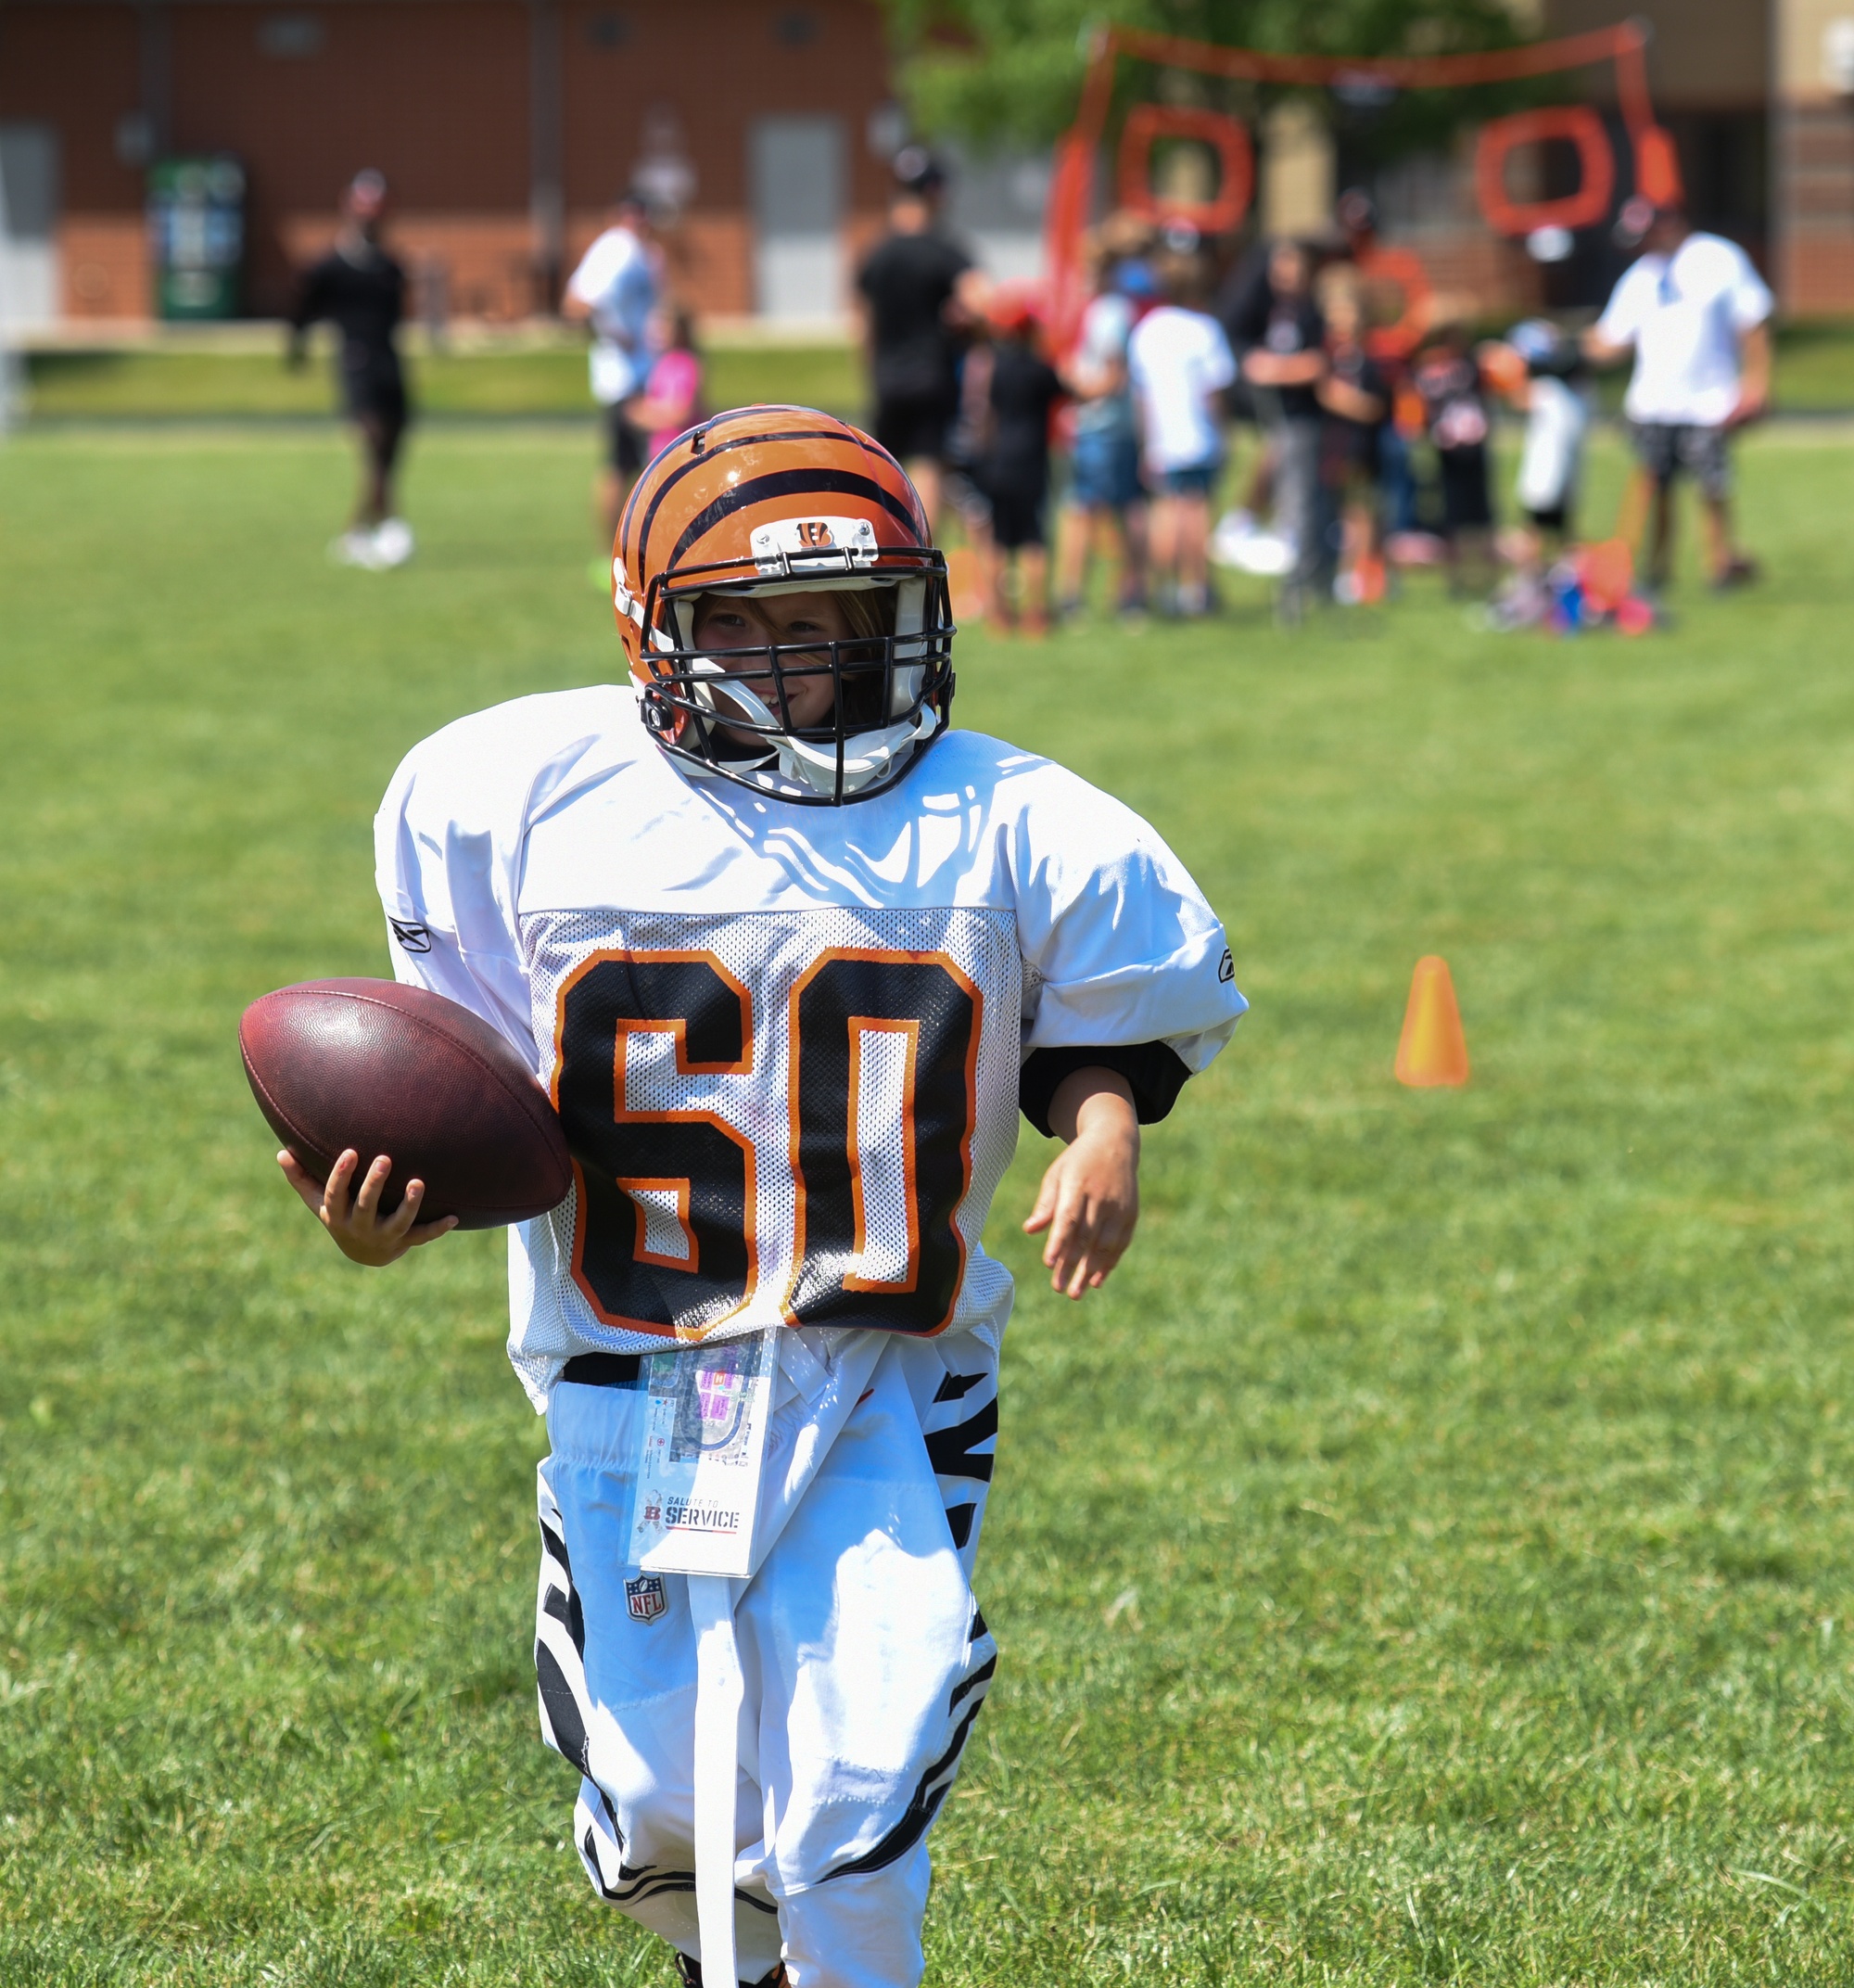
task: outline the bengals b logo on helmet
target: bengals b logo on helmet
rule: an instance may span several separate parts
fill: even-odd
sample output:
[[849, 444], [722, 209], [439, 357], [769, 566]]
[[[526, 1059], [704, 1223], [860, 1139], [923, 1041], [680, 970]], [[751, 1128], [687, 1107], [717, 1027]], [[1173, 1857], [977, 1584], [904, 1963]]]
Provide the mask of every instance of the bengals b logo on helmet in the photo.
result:
[[[761, 405], [717, 415], [682, 434], [650, 463], [629, 497], [613, 548], [614, 607], [645, 722], [661, 746], [699, 777], [722, 778], [794, 802], [836, 804], [866, 798], [895, 784], [945, 730], [952, 695], [950, 617], [944, 556], [933, 548], [921, 503], [898, 462], [851, 424], [811, 409]], [[846, 635], [705, 655], [695, 638], [698, 615], [723, 595], [756, 600], [824, 591], [856, 596], [842, 604]], [[829, 674], [833, 694], [822, 717], [802, 725], [791, 714], [793, 684]]]

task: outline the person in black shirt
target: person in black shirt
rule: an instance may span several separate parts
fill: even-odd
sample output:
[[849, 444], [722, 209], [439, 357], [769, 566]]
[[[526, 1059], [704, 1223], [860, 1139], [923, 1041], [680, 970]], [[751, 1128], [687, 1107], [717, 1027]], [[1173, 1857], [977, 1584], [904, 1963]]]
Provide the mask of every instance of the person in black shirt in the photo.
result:
[[983, 307], [984, 280], [962, 250], [937, 232], [934, 225], [944, 177], [922, 147], [908, 147], [895, 158], [896, 196], [891, 207], [889, 234], [869, 255], [858, 273], [876, 403], [873, 427], [876, 439], [905, 465], [922, 501], [931, 525], [938, 519], [948, 434], [958, 411], [960, 329], [975, 321]]
[[1311, 256], [1302, 243], [1281, 239], [1270, 248], [1264, 274], [1237, 304], [1229, 328], [1243, 380], [1248, 384], [1275, 453], [1277, 530], [1294, 546], [1294, 563], [1281, 590], [1280, 609], [1284, 619], [1298, 620], [1307, 605], [1324, 552], [1319, 542], [1318, 469], [1321, 415], [1317, 389], [1327, 371], [1323, 323], [1313, 295]]
[[[1049, 420], [1064, 391], [1060, 378], [1035, 350], [1036, 318], [1026, 299], [1008, 295], [995, 299], [990, 314], [994, 336], [989, 397], [990, 434], [981, 470], [982, 488], [989, 503], [994, 557], [991, 590], [994, 612], [1002, 630], [1020, 620], [1026, 632], [1038, 637], [1047, 631], [1048, 559], [1044, 519], [1049, 483]], [[1012, 573], [1017, 580], [1015, 604], [1010, 597]]]
[[347, 563], [375, 568], [403, 564], [414, 549], [411, 529], [395, 512], [392, 482], [410, 408], [394, 334], [404, 314], [406, 278], [401, 265], [383, 248], [380, 237], [387, 190], [383, 175], [370, 169], [356, 175], [343, 198], [344, 224], [332, 250], [302, 274], [290, 322], [289, 364], [301, 364], [305, 332], [313, 322], [331, 320], [340, 333], [337, 366], [346, 413], [359, 431], [362, 451], [362, 483], [352, 523], [330, 550]]
[[1412, 379], [1424, 403], [1429, 438], [1436, 452], [1442, 503], [1442, 529], [1453, 592], [1461, 593], [1491, 580], [1493, 523], [1490, 481], [1489, 445], [1491, 420], [1480, 372], [1463, 325], [1452, 323], [1439, 326], [1416, 357]]

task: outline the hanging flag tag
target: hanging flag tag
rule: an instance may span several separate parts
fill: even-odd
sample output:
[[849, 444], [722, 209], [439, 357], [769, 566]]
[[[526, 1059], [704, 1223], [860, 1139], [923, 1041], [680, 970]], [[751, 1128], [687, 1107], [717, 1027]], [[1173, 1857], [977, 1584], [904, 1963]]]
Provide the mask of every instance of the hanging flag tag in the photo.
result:
[[712, 1574], [741, 1578], [748, 1575], [775, 1370], [771, 1330], [719, 1344], [648, 1357], [648, 1404], [638, 1466], [631, 1561], [649, 1573]]

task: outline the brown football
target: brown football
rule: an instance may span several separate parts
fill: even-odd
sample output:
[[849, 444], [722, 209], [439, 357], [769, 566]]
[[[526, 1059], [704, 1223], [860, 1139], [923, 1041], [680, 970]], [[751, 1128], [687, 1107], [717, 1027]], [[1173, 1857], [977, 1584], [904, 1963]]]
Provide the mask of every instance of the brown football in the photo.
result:
[[421, 1221], [456, 1215], [463, 1229], [495, 1227], [540, 1216], [563, 1200], [571, 1185], [571, 1165], [562, 1127], [550, 1101], [508, 1040], [469, 1010], [429, 991], [377, 979], [346, 978], [299, 984], [267, 994], [246, 1010], [239, 1038], [247, 1075], [260, 1110], [278, 1138], [308, 1172], [324, 1181], [344, 1148], [355, 1148], [363, 1170], [379, 1154], [393, 1161], [382, 1211], [398, 1206], [406, 1183], [416, 1177], [426, 1184]]

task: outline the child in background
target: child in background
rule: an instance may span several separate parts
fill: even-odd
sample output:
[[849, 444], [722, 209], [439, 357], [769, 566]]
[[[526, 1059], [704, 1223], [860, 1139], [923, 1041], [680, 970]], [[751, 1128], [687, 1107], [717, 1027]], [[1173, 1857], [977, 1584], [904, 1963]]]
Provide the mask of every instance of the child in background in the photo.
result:
[[643, 391], [625, 403], [624, 414], [644, 435], [646, 462], [701, 418], [702, 365], [695, 343], [694, 317], [686, 307], [671, 304], [653, 314], [649, 342], [657, 354], [648, 372]]
[[981, 483], [989, 503], [992, 550], [991, 608], [1001, 631], [1021, 621], [1025, 632], [1038, 637], [1047, 632], [1048, 571], [1044, 516], [1049, 488], [1049, 417], [1065, 392], [1060, 377], [1036, 350], [1037, 317], [1030, 301], [1022, 293], [1002, 288], [995, 295], [988, 312], [993, 334], [989, 393], [989, 436], [981, 468]]
[[1384, 550], [1389, 563], [1401, 568], [1431, 567], [1443, 563], [1446, 544], [1431, 525], [1440, 522], [1440, 501], [1429, 481], [1428, 458], [1431, 452], [1419, 448], [1427, 435], [1427, 410], [1408, 364], [1400, 367], [1390, 387], [1390, 418], [1385, 433], [1394, 439], [1385, 452], [1387, 468], [1385, 500], [1389, 522]]
[[1590, 414], [1588, 396], [1589, 369], [1579, 343], [1547, 320], [1534, 319], [1517, 325], [1503, 343], [1512, 384], [1506, 397], [1528, 416], [1516, 492], [1526, 523], [1514, 536], [1515, 565], [1538, 569], [1574, 536], [1576, 501]]
[[1196, 257], [1176, 255], [1161, 273], [1161, 287], [1169, 300], [1140, 319], [1128, 343], [1128, 368], [1141, 421], [1143, 463], [1152, 491], [1149, 556], [1157, 609], [1164, 605], [1157, 592], [1170, 582], [1173, 612], [1188, 618], [1209, 613], [1208, 563], [1211, 491], [1223, 460], [1218, 417], [1221, 395], [1236, 377], [1236, 363], [1222, 326], [1201, 308], [1204, 274]]
[[1472, 577], [1491, 581], [1493, 518], [1490, 489], [1488, 445], [1491, 423], [1479, 370], [1461, 325], [1442, 325], [1416, 359], [1413, 381], [1425, 407], [1429, 438], [1436, 452], [1442, 502], [1442, 529], [1453, 592], [1467, 592]]
[[[1064, 374], [1064, 384], [1075, 401], [1075, 426], [1071, 480], [1060, 520], [1057, 560], [1060, 609], [1066, 616], [1082, 610], [1090, 549], [1104, 551], [1117, 570], [1117, 602], [1122, 615], [1140, 613], [1144, 605], [1144, 493], [1140, 479], [1138, 427], [1126, 363], [1131, 331], [1156, 297], [1156, 285], [1148, 263], [1131, 255], [1114, 264], [1082, 316], [1078, 341]], [[1109, 240], [1129, 241], [1130, 230], [1123, 226]]]
[[1324, 549], [1316, 579], [1323, 587], [1338, 564], [1337, 577], [1331, 580], [1334, 597], [1346, 605], [1381, 601], [1386, 591], [1378, 494], [1380, 440], [1390, 412], [1390, 387], [1364, 344], [1364, 301], [1355, 272], [1342, 266], [1331, 270], [1322, 283], [1320, 299], [1326, 328], [1327, 371], [1317, 389], [1322, 413], [1318, 520]]

